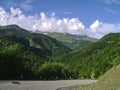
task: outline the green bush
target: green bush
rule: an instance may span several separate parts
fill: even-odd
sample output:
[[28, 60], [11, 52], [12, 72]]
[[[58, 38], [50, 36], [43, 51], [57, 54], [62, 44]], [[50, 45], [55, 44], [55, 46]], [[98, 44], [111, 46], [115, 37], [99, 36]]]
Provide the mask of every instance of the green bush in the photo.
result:
[[39, 69], [40, 77], [40, 79], [47, 80], [63, 79], [72, 79], [77, 77], [77, 73], [68, 66], [62, 63], [52, 62], [47, 62], [43, 64], [42, 65]]

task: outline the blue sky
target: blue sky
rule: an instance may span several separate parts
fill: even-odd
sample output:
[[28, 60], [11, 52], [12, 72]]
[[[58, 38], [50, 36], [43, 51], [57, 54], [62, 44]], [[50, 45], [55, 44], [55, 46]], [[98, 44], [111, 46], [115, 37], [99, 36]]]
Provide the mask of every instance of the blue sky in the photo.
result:
[[[110, 32], [108, 31], [104, 32], [100, 32], [99, 30], [101, 25], [102, 26], [107, 27], [109, 26], [109, 28], [112, 27], [116, 27], [113, 25], [115, 25], [119, 26], [120, 22], [120, 0], [0, 0], [0, 7], [10, 16], [11, 11], [10, 7], [11, 8], [15, 9], [12, 11], [14, 11], [17, 9], [22, 12], [22, 16], [23, 14], [27, 19], [29, 16], [33, 16], [34, 18], [38, 18], [39, 20], [42, 18], [40, 13], [42, 13], [43, 17], [45, 16], [46, 19], [49, 19], [43, 22], [47, 22], [48, 25], [49, 21], [51, 24], [51, 18], [53, 19], [57, 19], [56, 21], [62, 20], [63, 22], [66, 20], [63, 20], [64, 18], [68, 20], [68, 22], [72, 19], [74, 19], [72, 23], [75, 24], [78, 22], [78, 23], [82, 23], [85, 29], [86, 30], [90, 31], [89, 29], [93, 24], [94, 29], [98, 28], [98, 32], [99, 35], [94, 36], [96, 37], [100, 37]], [[120, 31], [118, 27], [117, 29], [119, 30], [116, 30], [117, 32]], [[77, 27], [76, 25], [76, 29], [82, 29]], [[54, 13], [53, 17], [50, 15]], [[41, 23], [42, 21], [39, 21], [39, 25]], [[92, 30], [93, 32], [97, 31], [97, 30]], [[76, 32], [77, 34], [79, 30], [77, 30]], [[111, 32], [112, 32], [113, 29], [109, 31]], [[16, 17], [16, 16], [14, 18], [18, 19]], [[75, 30], [75, 26], [74, 24], [74, 28]], [[39, 29], [41, 28], [37, 28], [35, 29]], [[83, 34], [87, 32], [85, 30], [85, 32]], [[90, 33], [92, 32], [88, 32], [86, 33]], [[78, 24], [77, 24], [78, 26], [80, 25]], [[102, 34], [102, 35], [99, 34], [103, 33]], [[107, 26], [104, 25], [109, 25]], [[81, 30], [80, 33], [82, 32]], [[40, 14], [40, 18], [39, 16]], [[13, 24], [12, 22], [11, 24]], [[20, 26], [22, 26], [21, 24]], [[99, 25], [99, 29], [98, 27]], [[83, 27], [82, 28], [83, 30]]]

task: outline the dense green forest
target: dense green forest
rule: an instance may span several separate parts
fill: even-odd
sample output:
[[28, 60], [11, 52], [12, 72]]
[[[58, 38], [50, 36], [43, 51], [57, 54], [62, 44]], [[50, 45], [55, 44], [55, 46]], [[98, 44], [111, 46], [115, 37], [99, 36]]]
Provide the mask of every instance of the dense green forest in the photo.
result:
[[[70, 49], [65, 46], [60, 42], [56, 40], [45, 35], [39, 34], [31, 33], [23, 29], [18, 26], [14, 25], [10, 25], [8, 26], [1, 26], [0, 29], [0, 79], [48, 79], [46, 78], [40, 78], [40, 76], [44, 75], [46, 75], [47, 72], [42, 70], [42, 74], [42, 75], [40, 75], [41, 71], [41, 69], [38, 68], [41, 68], [45, 63], [49, 62], [53, 62], [51, 60], [51, 57], [71, 51]], [[64, 76], [58, 76], [59, 79], [68, 79]], [[60, 67], [60, 69], [62, 69], [67, 65]], [[53, 78], [47, 78], [50, 79], [56, 79], [57, 76]], [[56, 63], [56, 67], [58, 66], [59, 67], [61, 65], [57, 64]], [[64, 74], [68, 72], [66, 72], [62, 71]], [[53, 70], [57, 70], [57, 68], [53, 68], [55, 69]], [[49, 66], [51, 65], [52, 66], [54, 64], [50, 64]], [[71, 74], [70, 72], [68, 76]], [[51, 74], [47, 74], [48, 76]], [[51, 68], [48, 68], [48, 69], [49, 70]], [[51, 73], [52, 74], [55, 72]]]
[[[19, 27], [20, 26], [14, 25], [9, 25], [7, 26], [0, 26], [0, 79], [8, 80], [9, 79], [35, 79], [39, 80], [40, 79], [44, 80], [65, 79], [79, 79], [77, 78], [84, 79], [91, 78], [93, 79], [98, 78], [103, 75], [106, 71], [114, 66], [118, 65], [120, 62], [120, 33], [110, 33], [94, 43], [87, 46], [80, 50], [76, 51], [72, 50], [59, 41], [46, 35], [34, 33], [28, 31]], [[83, 38], [88, 40], [90, 38]], [[78, 37], [73, 36], [77, 39]]]
[[19, 37], [24, 39], [27, 40], [23, 43], [26, 43], [30, 46], [34, 48], [34, 51], [35, 49], [38, 54], [39, 52], [39, 54], [47, 57], [48, 56], [53, 56], [57, 55], [67, 52], [71, 51], [70, 50], [70, 49], [60, 42], [55, 39], [52, 38], [42, 34], [31, 33], [24, 29], [23, 29], [20, 27], [16, 25], [9, 25], [7, 26], [1, 26], [0, 29], [0, 35], [4, 35], [3, 36], [7, 35], [12, 36], [12, 35], [19, 38]]
[[43, 57], [38, 55], [31, 47], [27, 46], [26, 42], [27, 41], [22, 38], [18, 38], [14, 36], [2, 36], [1, 34], [0, 39], [0, 79], [32, 79], [35, 75], [35, 74], [37, 71], [36, 67], [37, 68], [43, 63], [46, 61], [46, 58]]
[[43, 64], [42, 65], [39, 69], [40, 77], [40, 79], [46, 80], [53, 79], [51, 80], [58, 79], [60, 80], [61, 79], [77, 79], [78, 78], [77, 74], [78, 76], [78, 72], [74, 70], [74, 69], [70, 67], [66, 64], [54, 62], [47, 62]]
[[63, 55], [60, 56], [55, 59], [56, 61], [61, 62], [68, 64], [72, 67], [78, 71], [79, 71], [79, 78], [93, 78], [91, 79], [97, 78], [104, 74], [107, 70], [114, 66], [119, 64], [120, 62], [120, 33], [111, 33], [105, 36], [101, 39], [93, 44], [87, 47], [82, 49], [82, 50], [75, 52], [73, 52]]

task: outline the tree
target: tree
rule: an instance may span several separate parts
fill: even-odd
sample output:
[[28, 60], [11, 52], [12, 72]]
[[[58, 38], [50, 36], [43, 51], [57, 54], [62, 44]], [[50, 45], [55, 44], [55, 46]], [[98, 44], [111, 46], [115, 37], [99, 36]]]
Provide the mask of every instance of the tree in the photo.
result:
[[70, 77], [73, 78], [75, 77], [76, 72], [73, 72], [75, 71], [71, 69], [66, 65], [62, 63], [52, 62], [47, 62], [43, 64], [42, 65], [39, 69], [40, 77], [40, 79], [47, 80], [63, 79], [70, 79]]

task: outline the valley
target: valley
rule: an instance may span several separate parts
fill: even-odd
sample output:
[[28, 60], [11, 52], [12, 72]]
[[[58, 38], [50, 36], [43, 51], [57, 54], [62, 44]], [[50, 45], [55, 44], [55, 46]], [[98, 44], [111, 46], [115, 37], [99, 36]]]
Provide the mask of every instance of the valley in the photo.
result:
[[[99, 40], [94, 38], [92, 38], [85, 36], [79, 36], [67, 34], [53, 33], [49, 33], [45, 35], [43, 34], [30, 32], [16, 25], [10, 25], [6, 26], [0, 26], [0, 46], [1, 44], [0, 51], [0, 80], [59, 80], [80, 79], [91, 79], [95, 80], [98, 79], [98, 84], [99, 86], [99, 82], [104, 83], [103, 81], [106, 80], [101, 79], [102, 75], [104, 78], [104, 74], [109, 70], [114, 67], [117, 67], [120, 63], [120, 33], [110, 33], [106, 35]], [[91, 43], [86, 43], [86, 42], [90, 42]], [[73, 45], [77, 45], [76, 47]], [[118, 86], [114, 86], [112, 87], [116, 87]], [[119, 80], [118, 82], [115, 83], [119, 83]], [[80, 44], [82, 43], [83, 45]]]
[[0, 90], [120, 90], [120, 0], [0, 0]]

